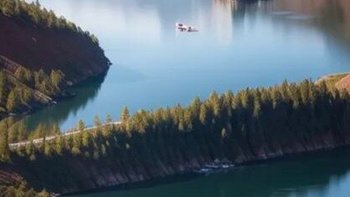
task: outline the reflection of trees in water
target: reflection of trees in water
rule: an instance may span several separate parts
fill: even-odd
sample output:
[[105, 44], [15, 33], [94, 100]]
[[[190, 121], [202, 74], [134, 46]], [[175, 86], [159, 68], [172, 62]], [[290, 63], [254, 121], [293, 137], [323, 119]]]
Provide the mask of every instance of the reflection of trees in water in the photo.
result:
[[295, 14], [298, 15], [314, 16], [313, 24], [323, 32], [332, 37], [348, 44], [350, 43], [350, 5], [348, 0], [292, 0], [294, 1], [286, 0], [279, 0], [277, 1], [269, 1], [268, 5], [271, 4], [272, 11], [290, 11]]
[[[339, 150], [324, 153], [310, 154], [308, 155], [295, 157], [291, 159], [287, 159], [280, 161], [270, 162], [260, 165], [249, 166], [237, 169], [229, 175], [215, 176], [210, 179], [219, 179], [210, 181], [220, 183], [220, 185], [225, 185], [231, 189], [227, 192], [228, 196], [234, 196], [238, 195], [242, 197], [255, 196], [276, 196], [323, 196], [331, 191], [335, 188], [339, 189], [339, 184], [345, 182], [348, 177], [347, 173], [349, 172], [350, 159], [347, 157], [343, 157], [350, 153], [349, 149]], [[222, 183], [222, 180], [226, 177], [226, 183]]]
[[294, 1], [286, 0], [281, 0], [277, 1], [270, 1], [270, 4], [272, 4], [272, 11], [279, 10], [286, 10], [291, 12], [296, 15], [302, 15], [313, 16], [313, 20], [309, 23], [302, 21], [298, 24], [310, 25], [317, 28], [321, 32], [325, 34], [327, 38], [331, 38], [331, 40], [325, 40], [330, 44], [334, 44], [334, 40], [340, 41], [336, 44], [340, 44], [345, 47], [349, 49], [350, 39], [350, 5], [348, 0], [292, 0]]
[[325, 1], [318, 13], [320, 17], [316, 20], [316, 24], [321, 28], [326, 31], [326, 32], [342, 42], [344, 41], [348, 44], [350, 44], [350, 6], [347, 4], [350, 2], [346, 2], [339, 0], [336, 0], [332, 1]]
[[[254, 20], [254, 16], [259, 13], [268, 14], [272, 12], [278, 12], [283, 11], [290, 12], [291, 16], [285, 20], [280, 17], [275, 17], [276, 21], [280, 21], [283, 23], [295, 24], [309, 26], [318, 28], [322, 32], [324, 32], [326, 36], [329, 36], [335, 39], [349, 47], [350, 41], [350, 4], [348, 0], [316, 0], [318, 1], [310, 0], [267, 0], [263, 1], [255, 0], [241, 0], [237, 1], [230, 1], [235, 2], [233, 11], [234, 24], [237, 25], [246, 18], [250, 16], [250, 20]], [[233, 6], [226, 0], [212, 0], [228, 7]], [[303, 19], [304, 15], [306, 20], [291, 20], [295, 15], [295, 19]], [[311, 15], [313, 17], [306, 18]]]
[[51, 124], [56, 123], [60, 124], [65, 120], [72, 114], [76, 114], [79, 110], [86, 107], [88, 103], [94, 99], [97, 96], [103, 82], [104, 82], [106, 76], [106, 72], [105, 74], [101, 75], [83, 83], [76, 86], [68, 90], [74, 92], [78, 95], [73, 98], [65, 100], [60, 102], [56, 105], [48, 107], [36, 112], [29, 116], [24, 119], [29, 129], [33, 129], [39, 124]]
[[[178, 183], [172, 184], [168, 182], [150, 182], [139, 185], [143, 187], [149, 188], [142, 191], [143, 196], [161, 197], [166, 191], [167, 197], [190, 196], [199, 196], [203, 197], [222, 196], [227, 197], [231, 196], [248, 197], [256, 197], [277, 196], [281, 197], [304, 196], [337, 196], [338, 192], [345, 187], [341, 184], [347, 183], [350, 163], [349, 155], [350, 151], [349, 149], [331, 151], [327, 153], [323, 152], [288, 158], [278, 161], [268, 161], [261, 164], [256, 164], [249, 166], [238, 167], [231, 172], [215, 174], [208, 176], [198, 178], [194, 177], [190, 182], [179, 183], [176, 181], [184, 181], [180, 178], [173, 180]], [[121, 192], [118, 190], [110, 192], [110, 196], [141, 196], [140, 190], [132, 190], [132, 187], [126, 187], [131, 190]], [[161, 184], [169, 184], [168, 187], [162, 187]], [[193, 188], [200, 188], [194, 192]]]
[[225, 43], [229, 43], [233, 40], [235, 28], [240, 29], [241, 26], [244, 25], [244, 19], [253, 20], [259, 19], [256, 16], [261, 9], [259, 2], [263, 2], [264, 1], [252, 0], [212, 0], [211, 15], [211, 20], [212, 22], [210, 26], [215, 29], [218, 35], [219, 41]]
[[229, 44], [232, 42], [233, 38], [233, 26], [234, 20], [232, 15], [236, 5], [236, 1], [228, 0], [214, 0], [212, 1], [211, 14], [211, 25], [214, 30], [215, 28], [215, 31], [217, 35], [218, 41], [223, 44]]
[[238, 1], [234, 0], [213, 0], [215, 5], [219, 5], [229, 7], [231, 7], [232, 11], [233, 10], [237, 7], [238, 3]]

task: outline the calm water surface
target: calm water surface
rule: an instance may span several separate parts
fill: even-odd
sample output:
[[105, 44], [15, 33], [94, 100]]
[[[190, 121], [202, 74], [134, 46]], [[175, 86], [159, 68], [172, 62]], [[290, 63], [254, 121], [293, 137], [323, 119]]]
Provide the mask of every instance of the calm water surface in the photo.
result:
[[350, 189], [349, 187], [350, 183], [350, 158], [343, 155], [350, 155], [350, 150], [344, 150], [331, 153], [303, 156], [296, 158], [279, 161], [270, 162], [253, 166], [241, 167], [226, 173], [212, 174], [208, 176], [190, 179], [185, 181], [152, 185], [145, 184], [144, 187], [121, 189], [123, 188], [103, 192], [72, 196], [73, 197], [170, 197], [349, 197]]
[[[346, 0], [283, 0], [261, 1], [250, 4], [244, 4], [229, 0], [40, 0], [41, 4], [96, 34], [107, 55], [113, 63], [107, 75], [98, 80], [73, 88], [78, 94], [76, 98], [62, 102], [57, 105], [40, 111], [26, 118], [29, 125], [58, 122], [64, 130], [73, 127], [80, 118], [91, 124], [94, 115], [104, 116], [109, 113], [117, 120], [122, 106], [128, 106], [133, 112], [140, 108], [151, 109], [163, 106], [172, 106], [178, 103], [187, 104], [196, 96], [207, 97], [212, 90], [223, 92], [230, 89], [234, 91], [248, 87], [267, 86], [279, 83], [286, 79], [290, 81], [297, 81], [307, 78], [316, 79], [322, 75], [337, 72], [350, 71], [350, 3]], [[291, 161], [240, 169], [231, 173], [214, 175], [187, 182], [176, 183], [143, 189], [109, 192], [94, 196], [208, 196], [345, 196], [350, 193], [350, 176], [348, 172], [350, 164], [347, 154], [341, 153], [336, 163], [326, 157], [320, 159], [308, 160]], [[194, 33], [175, 32], [175, 22], [182, 22], [196, 27], [201, 31]]]
[[[178, 103], [187, 104], [196, 96], [206, 98], [213, 89], [221, 93], [230, 89], [234, 91], [248, 87], [265, 86], [277, 84], [284, 80], [297, 81], [307, 78], [315, 79], [325, 74], [350, 70], [350, 54], [348, 48], [350, 41], [350, 7], [347, 0], [338, 1], [318, 0], [279, 0], [243, 5], [230, 0], [73, 0], [40, 0], [41, 4], [96, 34], [102, 47], [113, 64], [105, 78], [74, 89], [79, 94], [77, 98], [63, 102], [55, 106], [36, 113], [26, 119], [31, 126], [41, 122], [59, 122], [63, 130], [74, 127], [80, 118], [91, 124], [94, 114], [103, 117], [108, 113], [117, 120], [123, 106], [128, 106], [132, 112], [141, 108], [152, 109], [162, 106], [172, 106]], [[201, 31], [194, 33], [175, 32], [175, 23], [179, 21], [196, 26]]]

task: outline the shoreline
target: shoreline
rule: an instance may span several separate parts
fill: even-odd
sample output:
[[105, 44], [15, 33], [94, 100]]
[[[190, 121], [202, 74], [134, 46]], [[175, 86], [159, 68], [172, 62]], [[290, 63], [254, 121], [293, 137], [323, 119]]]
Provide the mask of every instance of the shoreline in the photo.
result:
[[325, 80], [328, 80], [332, 78], [340, 77], [344, 77], [350, 74], [350, 70], [349, 72], [341, 72], [329, 74], [319, 77], [315, 82], [315, 84], [318, 84]]
[[323, 149], [315, 150], [308, 152], [301, 152], [288, 154], [264, 159], [260, 159], [239, 163], [235, 163], [235, 167], [227, 169], [228, 170], [215, 171], [207, 175], [194, 172], [193, 169], [186, 172], [177, 173], [163, 177], [158, 177], [151, 179], [142, 181], [126, 183], [119, 184], [111, 186], [102, 187], [94, 189], [86, 190], [75, 192], [63, 193], [59, 194], [57, 193], [53, 193], [57, 196], [70, 196], [72, 197], [80, 195], [89, 194], [100, 193], [112, 191], [127, 191], [135, 189], [149, 188], [154, 187], [165, 184], [180, 183], [178, 182], [188, 181], [200, 178], [207, 176], [218, 174], [228, 173], [232, 173], [239, 168], [248, 167], [264, 164], [285, 161], [293, 161], [302, 159], [305, 157], [320, 156], [335, 153], [333, 152], [345, 151], [350, 150], [350, 144], [346, 144], [338, 147], [327, 149]]
[[84, 83], [93, 80], [95, 80], [106, 75], [110, 67], [110, 63], [109, 62], [107, 69], [102, 72], [95, 75], [90, 76], [83, 80], [71, 85], [66, 87], [60, 94], [56, 96], [50, 97], [50, 101], [46, 103], [42, 103], [36, 102], [30, 105], [30, 109], [24, 110], [20, 112], [16, 113], [6, 113], [0, 114], [0, 121], [11, 117], [18, 119], [20, 119], [32, 114], [45, 108], [48, 107], [55, 105], [63, 101], [70, 99], [72, 99], [78, 95], [74, 92], [70, 92], [69, 89], [75, 87], [81, 86]]
[[[224, 125], [249, 124], [244, 120], [230, 118], [228, 122], [224, 122], [232, 114], [245, 113], [255, 121], [249, 106], [237, 108], [227, 107], [219, 105], [218, 111], [227, 110], [232, 113], [213, 114], [211, 118], [217, 121], [208, 122], [206, 117], [201, 120], [200, 112], [206, 105], [213, 106], [220, 102], [220, 98], [227, 102], [243, 98], [231, 94], [217, 95], [213, 93], [206, 101], [196, 100], [186, 108], [176, 109], [180, 111], [176, 114], [171, 115], [172, 110], [140, 113], [130, 117], [127, 109], [122, 112], [125, 124], [120, 127], [113, 127], [105, 130], [101, 127], [97, 127], [93, 136], [87, 138], [85, 145], [76, 140], [83, 136], [73, 136], [69, 139], [61, 138], [59, 142], [61, 147], [56, 151], [57, 145], [48, 140], [46, 146], [32, 146], [32, 151], [21, 152], [21, 150], [11, 152], [12, 162], [3, 164], [3, 172], [10, 171], [25, 179], [34, 188], [46, 188], [50, 191], [64, 195], [92, 191], [112, 187], [145, 182], [183, 174], [190, 174], [212, 163], [217, 159], [223, 160], [227, 157], [231, 163], [237, 166], [244, 166], [302, 155], [320, 152], [326, 152], [350, 146], [350, 133], [346, 127], [309, 132], [303, 128], [309, 127], [310, 122], [305, 121], [291, 129], [283, 124], [278, 130], [285, 130], [286, 136], [276, 136], [276, 130], [270, 127], [261, 127], [264, 131], [264, 140], [260, 141], [258, 133], [250, 130], [249, 139], [242, 135], [243, 130], [238, 127], [233, 127], [229, 136], [223, 128], [219, 136], [212, 136], [212, 127], [217, 134]], [[268, 114], [258, 113], [261, 122], [267, 117], [280, 121], [286, 121], [293, 117], [296, 122], [300, 116], [306, 112], [314, 114], [314, 110], [321, 106], [327, 106], [332, 110], [336, 107], [346, 107], [347, 97], [336, 97], [319, 87], [312, 85], [313, 81], [303, 81], [295, 86], [287, 84], [287, 88], [295, 88], [299, 90], [306, 86], [315, 91], [321, 91], [318, 97], [326, 96], [330, 99], [337, 99], [335, 103], [344, 104], [340, 106], [327, 102], [315, 102], [315, 108], [303, 108], [313, 103], [305, 102], [293, 110], [293, 114], [282, 119], [277, 113]], [[194, 125], [189, 132], [184, 132], [184, 125], [169, 120], [179, 118], [177, 114], [187, 115], [195, 106], [196, 110], [193, 120]], [[344, 118], [337, 119], [330, 117], [330, 125], [338, 124], [343, 125]], [[158, 122], [154, 122], [160, 113], [170, 113], [168, 117], [162, 119]], [[140, 125], [138, 120], [146, 118], [154, 125]], [[267, 95], [272, 95], [271, 87], [260, 90]], [[254, 96], [256, 89], [239, 92]], [[260, 124], [273, 124], [277, 121], [268, 120]], [[273, 112], [283, 109], [283, 105], [277, 105]], [[152, 141], [160, 134], [163, 136], [156, 142]], [[274, 87], [276, 91], [281, 91], [282, 85]], [[267, 102], [271, 105], [274, 101], [271, 96]], [[165, 147], [168, 152], [156, 152]], [[178, 145], [184, 140], [188, 140], [185, 145]], [[204, 141], [199, 141], [201, 136], [205, 136]], [[225, 141], [233, 138], [240, 141]], [[44, 168], [49, 174], [40, 172]], [[323, 114], [328, 117], [332, 111]], [[64, 178], [74, 176], [74, 180]], [[49, 175], [58, 178], [52, 180]], [[291, 108], [294, 103], [288, 103]], [[192, 151], [187, 153], [189, 147]], [[168, 128], [173, 128], [170, 133]], [[208, 148], [208, 143], [213, 144]], [[323, 101], [316, 98], [315, 101]], [[315, 122], [312, 126], [320, 123]], [[43, 147], [50, 147], [44, 150]]]

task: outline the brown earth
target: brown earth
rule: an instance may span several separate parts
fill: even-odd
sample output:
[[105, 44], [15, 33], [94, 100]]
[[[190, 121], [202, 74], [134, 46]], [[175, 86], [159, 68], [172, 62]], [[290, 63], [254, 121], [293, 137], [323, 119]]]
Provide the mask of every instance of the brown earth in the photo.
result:
[[105, 57], [104, 52], [97, 44], [92, 42], [86, 36], [65, 30], [53, 29], [49, 29], [36, 26], [34, 23], [15, 18], [10, 18], [0, 13], [0, 55], [5, 57], [29, 69], [34, 70], [44, 69], [44, 71], [49, 72], [53, 69], [59, 69], [65, 73], [68, 80], [72, 81], [73, 84], [86, 79], [92, 76], [100, 74], [107, 70], [110, 64], [109, 60]]
[[336, 88], [340, 90], [346, 89], [344, 90], [350, 91], [350, 75], [348, 75], [344, 77], [338, 81], [335, 85]]

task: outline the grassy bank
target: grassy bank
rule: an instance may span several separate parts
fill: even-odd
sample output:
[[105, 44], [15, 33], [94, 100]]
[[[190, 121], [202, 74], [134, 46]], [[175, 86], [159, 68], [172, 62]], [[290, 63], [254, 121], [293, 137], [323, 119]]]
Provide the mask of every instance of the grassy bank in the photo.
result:
[[350, 72], [344, 72], [342, 73], [336, 73], [324, 76], [320, 78], [316, 81], [316, 84], [321, 84], [319, 83], [325, 82], [328, 87], [331, 88], [336, 87], [336, 83], [340, 81], [342, 79], [350, 74]]

